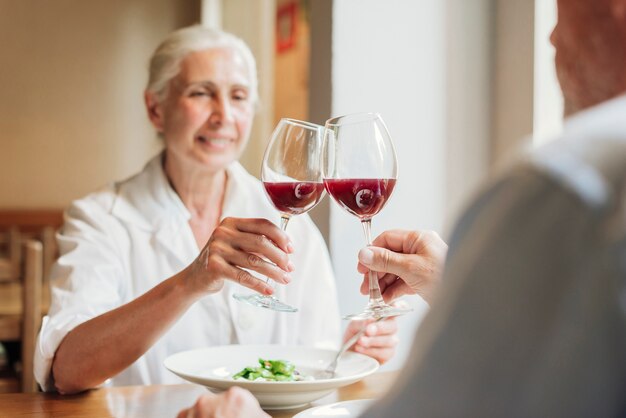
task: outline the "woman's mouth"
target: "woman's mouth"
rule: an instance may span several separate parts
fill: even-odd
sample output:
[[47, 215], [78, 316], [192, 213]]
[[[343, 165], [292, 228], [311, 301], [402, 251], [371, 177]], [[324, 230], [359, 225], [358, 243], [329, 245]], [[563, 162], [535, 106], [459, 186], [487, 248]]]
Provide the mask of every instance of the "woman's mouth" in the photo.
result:
[[208, 137], [201, 135], [197, 136], [198, 141], [212, 148], [221, 149], [225, 148], [233, 141], [229, 138]]

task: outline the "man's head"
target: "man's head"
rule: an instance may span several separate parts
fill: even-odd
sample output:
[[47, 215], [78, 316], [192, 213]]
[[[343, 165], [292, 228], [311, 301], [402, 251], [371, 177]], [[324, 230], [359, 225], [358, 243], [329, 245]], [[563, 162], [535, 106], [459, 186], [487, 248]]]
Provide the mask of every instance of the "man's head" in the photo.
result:
[[626, 92], [626, 0], [558, 0], [558, 21], [550, 40], [556, 49], [556, 64], [557, 74], [565, 100], [565, 114], [569, 115], [617, 96]]

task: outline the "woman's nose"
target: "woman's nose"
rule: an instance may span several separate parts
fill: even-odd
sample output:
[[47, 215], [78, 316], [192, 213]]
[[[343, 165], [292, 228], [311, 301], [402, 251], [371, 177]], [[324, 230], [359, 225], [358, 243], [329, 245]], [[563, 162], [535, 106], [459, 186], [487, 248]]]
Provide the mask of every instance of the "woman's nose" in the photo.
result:
[[209, 119], [211, 123], [216, 124], [223, 125], [233, 121], [233, 111], [232, 106], [228, 99], [222, 98], [224, 99], [218, 99], [214, 102]]

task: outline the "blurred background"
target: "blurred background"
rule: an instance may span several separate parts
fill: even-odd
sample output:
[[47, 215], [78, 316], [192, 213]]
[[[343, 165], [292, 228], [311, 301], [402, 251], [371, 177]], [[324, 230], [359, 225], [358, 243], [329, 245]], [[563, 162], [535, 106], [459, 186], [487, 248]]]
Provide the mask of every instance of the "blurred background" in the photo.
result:
[[[560, 130], [562, 104], [553, 69], [553, 52], [548, 39], [556, 18], [555, 0], [184, 0], [119, 0], [97, 1], [71, 0], [0, 0], [0, 210], [56, 216], [72, 201], [113, 180], [120, 180], [138, 171], [161, 147], [148, 121], [143, 103], [149, 57], [163, 36], [177, 28], [198, 22], [233, 32], [249, 43], [258, 61], [261, 103], [250, 143], [242, 161], [251, 173], [258, 175], [263, 151], [275, 124], [282, 116], [322, 123], [331, 116], [363, 111], [381, 112], [394, 139], [400, 162], [399, 180], [391, 202], [373, 221], [373, 236], [389, 228], [433, 229], [446, 238], [457, 215], [478, 187], [501, 163], [521, 148], [545, 142]], [[356, 272], [356, 254], [363, 245], [361, 226], [326, 198], [312, 214], [329, 245], [336, 274], [342, 314], [360, 310], [367, 300], [357, 292], [362, 278]], [[398, 356], [385, 368], [400, 368], [415, 329], [427, 307], [414, 297], [415, 313], [399, 319], [402, 342]]]

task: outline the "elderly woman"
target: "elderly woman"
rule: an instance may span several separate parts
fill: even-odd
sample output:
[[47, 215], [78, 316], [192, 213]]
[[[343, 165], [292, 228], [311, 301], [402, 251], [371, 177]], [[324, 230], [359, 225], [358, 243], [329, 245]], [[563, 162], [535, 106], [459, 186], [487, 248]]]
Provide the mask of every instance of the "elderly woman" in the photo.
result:
[[[236, 162], [248, 141], [257, 97], [255, 60], [246, 45], [233, 35], [193, 25], [170, 34], [152, 56], [145, 102], [149, 118], [164, 142], [164, 152], [152, 159], [139, 174], [74, 202], [67, 212], [65, 224], [58, 238], [62, 254], [52, 273], [52, 306], [40, 334], [35, 359], [37, 380], [45, 390], [73, 393], [104, 384], [123, 385], [177, 382], [177, 378], [161, 365], [169, 354], [199, 347], [238, 343], [266, 343], [338, 346], [340, 325], [332, 271], [323, 239], [306, 214], [292, 220], [289, 237], [273, 224], [279, 217], [266, 198], [259, 182]], [[393, 320], [374, 324], [354, 349], [385, 362], [394, 352], [396, 326]], [[279, 298], [301, 308], [298, 314], [277, 313], [248, 306], [231, 297], [244, 287], [266, 294], [276, 293]], [[268, 277], [281, 285], [275, 291], [251, 272]], [[356, 327], [347, 327], [346, 337], [353, 334]]]

